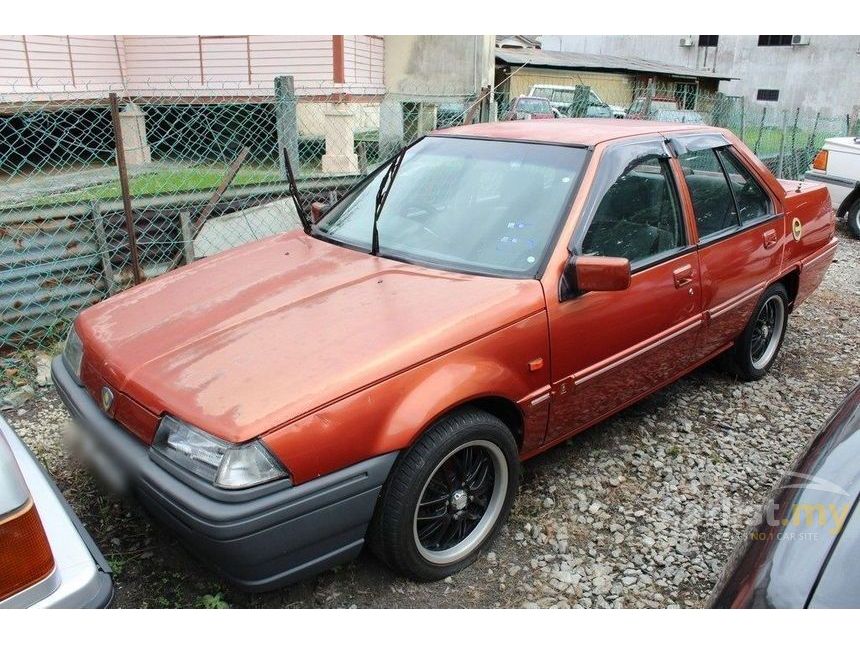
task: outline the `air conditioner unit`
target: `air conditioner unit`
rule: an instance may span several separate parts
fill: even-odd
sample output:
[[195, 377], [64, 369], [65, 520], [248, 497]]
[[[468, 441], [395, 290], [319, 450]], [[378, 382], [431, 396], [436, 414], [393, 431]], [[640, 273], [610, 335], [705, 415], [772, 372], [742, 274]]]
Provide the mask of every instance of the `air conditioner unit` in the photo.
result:
[[810, 37], [802, 35], [792, 35], [791, 46], [805, 46], [810, 44]]
[[693, 43], [693, 38], [688, 36], [689, 37], [681, 37], [679, 45], [682, 47], [692, 47]]

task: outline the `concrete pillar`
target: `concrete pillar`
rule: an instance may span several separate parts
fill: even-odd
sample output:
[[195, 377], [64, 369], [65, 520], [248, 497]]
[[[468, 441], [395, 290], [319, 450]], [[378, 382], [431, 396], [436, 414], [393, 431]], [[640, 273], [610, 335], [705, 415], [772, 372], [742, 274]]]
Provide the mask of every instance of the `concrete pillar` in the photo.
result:
[[385, 98], [380, 105], [379, 128], [379, 160], [385, 160], [392, 156], [403, 146], [404, 136], [404, 130], [403, 107], [400, 101]]
[[151, 152], [147, 141], [145, 119], [143, 111], [133, 103], [127, 103], [119, 115], [126, 165], [136, 165], [147, 164], [151, 162]]
[[326, 151], [322, 158], [322, 169], [323, 173], [344, 174], [359, 173], [359, 162], [358, 157], [355, 153], [354, 132], [355, 118], [346, 103], [336, 103], [330, 105], [325, 111], [325, 146]]
[[295, 92], [294, 78], [290, 76], [279, 76], [274, 78], [276, 125], [278, 140], [278, 161], [281, 176], [286, 179], [287, 175], [282, 151], [287, 150], [293, 171], [297, 176], [300, 174], [298, 144], [299, 131], [297, 115], [297, 98]]

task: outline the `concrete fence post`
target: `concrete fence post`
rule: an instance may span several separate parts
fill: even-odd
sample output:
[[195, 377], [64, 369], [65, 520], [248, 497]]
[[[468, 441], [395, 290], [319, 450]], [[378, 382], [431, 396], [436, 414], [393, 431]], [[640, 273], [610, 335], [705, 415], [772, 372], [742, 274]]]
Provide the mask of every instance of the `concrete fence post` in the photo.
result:
[[278, 149], [278, 158], [280, 173], [283, 178], [287, 179], [284, 157], [281, 151], [286, 149], [295, 174], [299, 175], [299, 157], [298, 146], [299, 136], [297, 112], [297, 101], [293, 76], [277, 76], [274, 80], [275, 108]]

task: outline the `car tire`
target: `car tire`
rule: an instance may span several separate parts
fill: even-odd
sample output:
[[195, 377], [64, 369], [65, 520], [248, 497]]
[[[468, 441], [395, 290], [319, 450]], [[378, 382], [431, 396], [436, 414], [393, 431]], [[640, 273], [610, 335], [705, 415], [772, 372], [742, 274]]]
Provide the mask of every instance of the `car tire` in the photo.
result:
[[475, 407], [467, 407], [450, 414], [430, 427], [408, 451], [399, 458], [381, 493], [368, 537], [371, 550], [390, 567], [415, 580], [428, 581], [442, 579], [459, 571], [475, 561], [486, 546], [492, 542], [509, 514], [519, 485], [520, 465], [517, 446], [511, 431], [499, 418]]
[[858, 197], [847, 210], [847, 220], [849, 228], [852, 233], [856, 238], [860, 239], [860, 197]]
[[750, 381], [758, 380], [765, 376], [775, 361], [783, 342], [788, 320], [788, 294], [783, 284], [777, 283], [767, 288], [758, 303], [745, 329], [736, 342], [732, 354], [733, 362], [737, 373], [743, 380]]

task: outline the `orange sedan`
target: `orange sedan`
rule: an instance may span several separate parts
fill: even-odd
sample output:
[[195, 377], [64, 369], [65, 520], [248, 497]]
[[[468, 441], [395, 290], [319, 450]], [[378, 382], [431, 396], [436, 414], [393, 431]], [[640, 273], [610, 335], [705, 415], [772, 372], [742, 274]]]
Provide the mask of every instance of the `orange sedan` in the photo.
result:
[[53, 369], [56, 386], [113, 484], [132, 490], [157, 518], [173, 528], [203, 559], [241, 587], [267, 590], [354, 558], [366, 543], [391, 566], [416, 579], [444, 578], [469, 564], [493, 540], [508, 514], [518, 487], [520, 462], [574, 435], [724, 352], [730, 352], [742, 379], [760, 379], [776, 360], [791, 311], [818, 286], [835, 252], [834, 217], [825, 188], [779, 181], [729, 132], [714, 128], [642, 121], [565, 119], [509, 122], [453, 128], [424, 137], [383, 165], [326, 212], [317, 204], [304, 230], [283, 234], [194, 263], [99, 303], [80, 314]]

